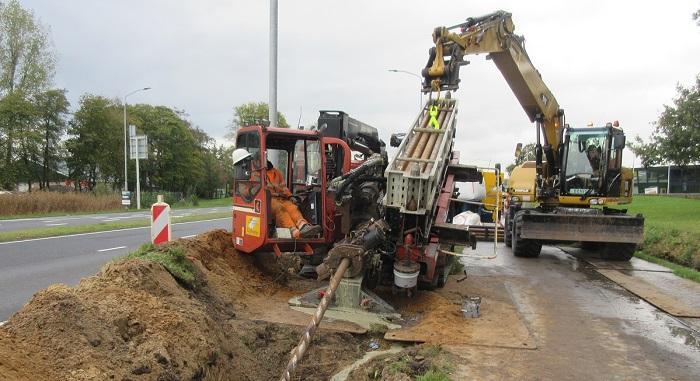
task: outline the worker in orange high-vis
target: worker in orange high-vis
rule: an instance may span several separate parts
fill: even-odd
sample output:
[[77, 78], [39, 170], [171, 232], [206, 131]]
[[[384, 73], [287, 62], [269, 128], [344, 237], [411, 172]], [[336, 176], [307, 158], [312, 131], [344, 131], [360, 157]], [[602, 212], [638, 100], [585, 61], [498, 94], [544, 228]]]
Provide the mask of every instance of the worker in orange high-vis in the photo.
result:
[[306, 220], [300, 212], [297, 205], [291, 201], [292, 195], [291, 191], [286, 187], [285, 179], [281, 171], [274, 167], [270, 161], [267, 161], [267, 187], [270, 191], [272, 196], [271, 203], [271, 209], [277, 227], [286, 228], [290, 229], [293, 238], [307, 238], [316, 236], [322, 231], [322, 227], [318, 225], [312, 225]]

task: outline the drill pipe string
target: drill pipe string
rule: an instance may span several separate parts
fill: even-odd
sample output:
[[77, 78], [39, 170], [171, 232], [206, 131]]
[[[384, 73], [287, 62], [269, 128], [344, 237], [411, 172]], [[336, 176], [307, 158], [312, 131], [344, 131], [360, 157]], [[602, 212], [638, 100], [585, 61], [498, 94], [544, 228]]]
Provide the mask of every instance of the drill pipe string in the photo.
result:
[[310, 322], [303, 333], [297, 346], [292, 351], [292, 355], [285, 370], [281, 376], [280, 381], [290, 381], [291, 377], [299, 362], [303, 357], [309, 346], [314, 333], [320, 324], [323, 317], [333, 297], [338, 286], [350, 264], [350, 259], [343, 258], [330, 281], [329, 285]]

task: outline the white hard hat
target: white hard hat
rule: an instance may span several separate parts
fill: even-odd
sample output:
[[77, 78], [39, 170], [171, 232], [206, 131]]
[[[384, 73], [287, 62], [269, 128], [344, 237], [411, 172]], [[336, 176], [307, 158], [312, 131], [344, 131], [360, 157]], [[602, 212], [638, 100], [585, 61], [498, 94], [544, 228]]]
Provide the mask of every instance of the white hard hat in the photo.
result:
[[246, 150], [242, 148], [240, 148], [233, 151], [232, 155], [233, 163], [234, 165], [243, 160], [251, 157], [251, 154]]

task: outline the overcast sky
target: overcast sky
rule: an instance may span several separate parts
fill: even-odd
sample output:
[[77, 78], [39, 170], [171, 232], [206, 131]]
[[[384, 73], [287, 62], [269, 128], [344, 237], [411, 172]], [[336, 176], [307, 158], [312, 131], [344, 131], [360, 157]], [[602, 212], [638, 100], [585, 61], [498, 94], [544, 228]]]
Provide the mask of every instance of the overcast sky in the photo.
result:
[[[517, 33], [525, 36], [528, 53], [574, 127], [619, 120], [630, 138], [637, 134], [647, 137], [664, 104], [671, 104], [677, 82], [689, 86], [700, 71], [700, 29], [690, 17], [700, 6], [700, 0], [665, 1], [524, 1], [383, 1], [279, 0], [279, 109], [291, 124], [311, 125], [321, 109], [339, 109], [364, 122], [377, 127], [386, 142], [391, 133], [405, 131], [419, 110], [419, 78], [386, 71], [395, 68], [418, 73], [425, 64], [434, 26], [453, 25], [471, 17], [502, 9], [512, 13]], [[152, 86], [152, 90], [129, 97], [129, 103], [141, 102], [185, 109], [194, 124], [222, 142], [235, 105], [251, 101], [268, 101], [268, 49], [269, 1], [264, 0], [232, 1], [103, 0], [25, 0], [21, 3], [32, 10], [50, 28], [58, 59], [55, 86], [67, 89], [74, 108], [84, 92], [117, 98], [139, 87]], [[456, 95], [461, 103], [456, 145], [462, 153], [462, 162], [482, 165], [511, 162], [516, 142], [531, 143], [535, 138], [535, 130], [493, 63], [480, 56], [467, 58], [473, 63], [461, 69], [461, 88]], [[632, 155], [626, 155], [625, 164], [632, 165]]]

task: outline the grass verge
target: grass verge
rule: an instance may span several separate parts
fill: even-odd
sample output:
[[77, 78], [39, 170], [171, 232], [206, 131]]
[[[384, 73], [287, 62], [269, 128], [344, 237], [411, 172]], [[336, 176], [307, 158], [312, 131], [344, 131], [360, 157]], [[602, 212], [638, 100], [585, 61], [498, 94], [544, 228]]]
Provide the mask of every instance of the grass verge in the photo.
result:
[[[4, 242], [28, 239], [41, 238], [66, 235], [97, 232], [122, 229], [145, 227], [150, 226], [150, 221], [146, 218], [145, 220], [123, 221], [106, 222], [95, 224], [71, 226], [60, 226], [45, 228], [28, 229], [24, 230], [5, 232], [0, 232], [0, 242]], [[231, 217], [231, 212], [220, 212], [205, 214], [188, 216], [172, 220], [173, 224]]]
[[396, 376], [398, 380], [401, 375], [405, 376], [414, 377], [416, 381], [447, 381], [451, 380], [449, 374], [454, 373], [454, 366], [450, 360], [444, 354], [443, 349], [439, 346], [428, 345], [430, 346], [421, 346], [406, 352], [401, 355], [394, 361], [388, 365], [388, 374]]
[[194, 270], [191, 263], [186, 259], [186, 255], [183, 248], [171, 245], [163, 248], [159, 248], [149, 243], [143, 245], [136, 251], [128, 254], [117, 260], [125, 260], [134, 258], [138, 258], [162, 264], [166, 269], [179, 283], [188, 288], [193, 288], [195, 280]]
[[672, 270], [674, 274], [680, 277], [684, 278], [700, 283], [700, 271], [695, 270], [657, 257], [652, 255], [646, 254], [641, 251], [635, 252], [635, 256], [646, 261], [654, 263], [668, 268]]
[[[677, 275], [690, 279], [697, 280], [697, 271], [700, 271], [700, 200], [665, 196], [635, 195], [632, 203], [626, 206], [629, 214], [642, 214], [645, 218], [644, 240], [636, 254], [640, 258], [672, 268]], [[670, 267], [665, 264], [672, 264], [677, 267]]]

